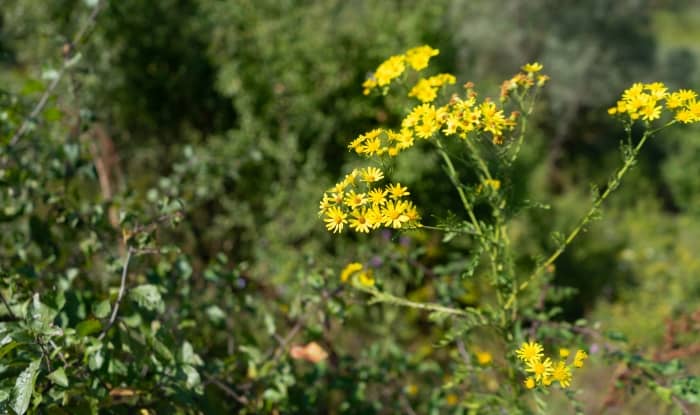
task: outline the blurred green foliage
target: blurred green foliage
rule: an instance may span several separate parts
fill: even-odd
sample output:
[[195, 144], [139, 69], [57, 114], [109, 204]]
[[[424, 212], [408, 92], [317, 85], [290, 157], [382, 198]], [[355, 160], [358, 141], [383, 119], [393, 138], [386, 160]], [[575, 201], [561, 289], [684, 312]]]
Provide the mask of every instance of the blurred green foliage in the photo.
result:
[[[700, 89], [699, 49], [700, 8], [691, 1], [563, 1], [553, 8], [550, 1], [435, 1], [167, 0], [163, 1], [3, 0], [0, 15], [0, 289], [5, 304], [0, 304], [0, 412], [73, 413], [480, 413], [460, 402], [459, 380], [467, 377], [496, 389], [490, 367], [453, 363], [460, 352], [453, 342], [444, 342], [448, 326], [428, 321], [424, 314], [387, 305], [366, 305], [364, 297], [339, 283], [339, 270], [349, 261], [369, 263], [384, 272], [381, 283], [396, 295], [455, 306], [475, 304], [490, 291], [459, 276], [468, 266], [467, 243], [445, 244], [432, 232], [330, 238], [317, 218], [318, 199], [324, 190], [357, 162], [345, 148], [349, 140], [376, 125], [397, 123], [406, 100], [362, 96], [360, 84], [384, 57], [425, 42], [441, 50], [435, 69], [476, 81], [485, 95], [526, 61], [541, 60], [552, 80], [535, 118], [536, 127], [519, 163], [517, 177], [505, 178], [548, 209], [526, 209], [519, 217], [515, 239], [529, 255], [517, 260], [524, 273], [553, 246], [551, 232], [570, 228], [589, 204], [589, 184], [604, 185], [619, 156], [620, 129], [605, 115], [618, 93], [633, 81], [663, 80], [671, 86]], [[602, 216], [557, 262], [553, 286], [572, 288], [557, 318], [572, 322], [583, 317], [626, 335], [638, 354], [622, 357], [654, 372], [653, 354], [662, 347], [665, 321], [687, 316], [700, 308], [696, 253], [699, 244], [700, 130], [678, 128], [653, 143]], [[459, 199], [445, 179], [437, 159], [418, 150], [392, 167], [392, 177], [407, 183], [427, 220], [459, 209]], [[653, 394], [638, 393], [648, 413], [671, 413], [670, 390], [689, 401], [698, 384], [678, 379]], [[15, 146], [9, 142], [67, 57], [75, 59], [42, 112]], [[587, 385], [586, 410], [600, 408], [614, 369], [602, 365]], [[319, 342], [331, 356], [318, 366], [288, 357], [290, 345]], [[65, 48], [98, 5], [106, 4], [82, 43]], [[469, 356], [478, 348], [490, 350], [498, 361], [506, 352], [484, 335], [483, 343], [467, 345]], [[697, 373], [697, 354], [683, 357]], [[117, 303], [122, 274], [127, 291]]]

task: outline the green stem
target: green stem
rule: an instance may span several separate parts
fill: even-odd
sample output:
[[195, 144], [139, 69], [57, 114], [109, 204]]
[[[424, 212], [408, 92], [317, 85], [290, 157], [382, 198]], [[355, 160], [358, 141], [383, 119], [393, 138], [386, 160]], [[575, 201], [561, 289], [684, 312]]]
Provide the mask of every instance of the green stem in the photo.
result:
[[618, 170], [613, 179], [609, 184], [606, 189], [595, 201], [589, 210], [581, 219], [573, 230], [568, 234], [563, 243], [520, 284], [512, 293], [504, 307], [506, 310], [510, 308], [517, 297], [517, 293], [524, 290], [541, 272], [554, 263], [554, 262], [565, 250], [570, 243], [577, 237], [580, 232], [591, 220], [602, 204], [608, 197], [619, 185], [623, 177], [636, 161], [639, 153], [641, 149], [648, 139], [650, 137], [657, 132], [675, 123], [675, 121], [671, 121], [662, 127], [654, 130], [649, 130], [645, 132], [631, 154], [626, 158], [622, 167]]
[[369, 303], [385, 303], [412, 308], [423, 310], [443, 313], [452, 315], [478, 317], [481, 321], [485, 317], [480, 313], [478, 309], [470, 307], [463, 309], [459, 309], [441, 305], [440, 304], [415, 302], [380, 291], [375, 288], [370, 288], [359, 285], [355, 285], [356, 288], [373, 296]]
[[439, 140], [435, 140], [436, 146], [444, 161], [447, 168], [448, 175], [453, 185], [458, 192], [459, 196], [466, 211], [479, 236], [483, 236], [483, 232], [479, 223], [475, 215], [472, 207], [465, 193], [462, 185], [459, 181], [456, 170], [449, 156]]

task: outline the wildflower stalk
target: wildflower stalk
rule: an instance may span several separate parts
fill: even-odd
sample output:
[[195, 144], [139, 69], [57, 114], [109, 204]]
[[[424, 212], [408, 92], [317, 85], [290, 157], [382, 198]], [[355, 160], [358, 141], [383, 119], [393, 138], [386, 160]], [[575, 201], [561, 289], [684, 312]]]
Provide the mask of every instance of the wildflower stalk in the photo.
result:
[[483, 232], [479, 223], [475, 215], [472, 207], [465, 193], [461, 183], [460, 184], [456, 170], [449, 156], [445, 150], [442, 144], [439, 140], [435, 140], [435, 142], [439, 152], [443, 159], [447, 168], [448, 175], [453, 185], [456, 189], [467, 213], [479, 236], [483, 236]]
[[482, 323], [486, 324], [486, 319], [478, 309], [470, 307], [461, 309], [440, 305], [441, 304], [416, 302], [381, 291], [373, 287], [366, 287], [356, 283], [355, 288], [371, 295], [372, 297], [369, 301], [370, 304], [381, 303], [385, 303], [400, 306], [441, 313], [466, 317], [477, 317]]
[[548, 267], [554, 263], [567, 247], [578, 235], [583, 228], [591, 221], [602, 204], [612, 192], [618, 188], [622, 179], [627, 172], [636, 162], [641, 149], [649, 138], [656, 133], [669, 126], [677, 121], [672, 121], [661, 127], [653, 130], [647, 130], [629, 155], [625, 157], [625, 162], [618, 170], [613, 178], [609, 183], [605, 191], [597, 198], [588, 211], [571, 231], [557, 249], [528, 276], [512, 293], [504, 307], [507, 311], [511, 307], [516, 299], [518, 293], [523, 290]]

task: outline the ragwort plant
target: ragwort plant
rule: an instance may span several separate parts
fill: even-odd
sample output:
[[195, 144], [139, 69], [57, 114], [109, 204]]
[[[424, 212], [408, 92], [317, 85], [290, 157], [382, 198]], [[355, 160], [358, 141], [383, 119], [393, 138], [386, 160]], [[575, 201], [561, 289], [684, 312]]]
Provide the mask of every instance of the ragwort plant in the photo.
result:
[[[602, 334], [597, 326], [589, 327], [585, 319], [572, 323], [551, 320], [557, 310], [544, 310], [544, 302], [557, 259], [582, 231], [599, 216], [602, 204], [620, 185], [624, 176], [635, 164], [644, 145], [659, 132], [675, 124], [700, 122], [700, 103], [692, 90], [669, 91], [663, 83], [634, 83], [608, 112], [623, 124], [626, 135], [621, 143], [622, 164], [612, 175], [602, 192], [595, 189], [591, 205], [570, 231], [554, 235], [556, 247], [549, 256], [535, 259], [529, 273], [524, 274], [515, 266], [519, 248], [511, 242], [513, 220], [527, 201], [514, 199], [508, 175], [516, 174], [514, 167], [528, 134], [528, 122], [533, 112], [538, 95], [549, 79], [540, 63], [525, 64], [519, 73], [503, 82], [497, 98], [481, 98], [473, 83], [467, 82], [460, 93], [449, 94], [445, 91], [457, 82], [452, 74], [423, 75], [430, 59], [440, 52], [428, 46], [420, 46], [389, 58], [378, 66], [362, 85], [364, 95], [402, 93], [418, 101], [395, 128], [381, 127], [362, 134], [349, 143], [348, 148], [366, 160], [367, 166], [353, 170], [322, 195], [319, 212], [328, 231], [367, 233], [382, 228], [411, 232], [437, 231], [445, 234], [444, 243], [460, 236], [472, 240], [470, 258], [462, 272], [462, 278], [472, 278], [488, 284], [495, 293], [493, 298], [468, 307], [409, 300], [383, 289], [382, 280], [392, 276], [375, 273], [371, 264], [352, 262], [341, 271], [340, 280], [369, 295], [369, 304], [385, 303], [428, 311], [435, 322], [450, 321], [449, 330], [440, 345], [456, 342], [464, 363], [444, 387], [455, 391], [448, 395], [448, 405], [460, 405], [471, 413], [515, 413], [546, 412], [552, 388], [560, 388], [578, 414], [583, 407], [576, 397], [576, 378], [588, 357], [587, 337], [604, 343], [606, 356], [633, 366], [647, 367], [636, 377], [664, 399], [684, 407], [683, 400], [694, 402], [695, 396], [685, 391], [697, 388], [697, 377], [667, 379], [681, 372], [677, 361], [666, 365], [646, 360], [612, 343], [625, 340], [617, 333]], [[420, 208], [411, 201], [409, 187], [388, 181], [393, 160], [416, 146], [427, 146], [438, 154], [463, 208], [461, 215], [442, 220], [426, 221], [421, 217]], [[505, 386], [490, 389], [471, 373], [493, 363], [493, 375]], [[501, 357], [473, 345], [485, 331], [496, 336], [493, 350], [506, 350]], [[456, 141], [469, 156], [460, 165], [455, 162], [461, 156], [452, 153]], [[532, 300], [531, 291], [541, 291], [539, 300]], [[557, 351], [546, 355], [545, 344]], [[466, 351], [465, 344], [470, 345], [471, 355]]]

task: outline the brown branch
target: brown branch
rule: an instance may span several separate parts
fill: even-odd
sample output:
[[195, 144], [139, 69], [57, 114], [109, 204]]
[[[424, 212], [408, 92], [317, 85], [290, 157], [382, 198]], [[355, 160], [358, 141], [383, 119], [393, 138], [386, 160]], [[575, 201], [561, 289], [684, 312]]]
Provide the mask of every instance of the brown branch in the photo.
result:
[[203, 375], [207, 380], [207, 382], [215, 385], [216, 386], [229, 396], [233, 398], [237, 401], [243, 405], [247, 405], [250, 401], [244, 396], [239, 395], [236, 391], [218, 379], [204, 372]]

